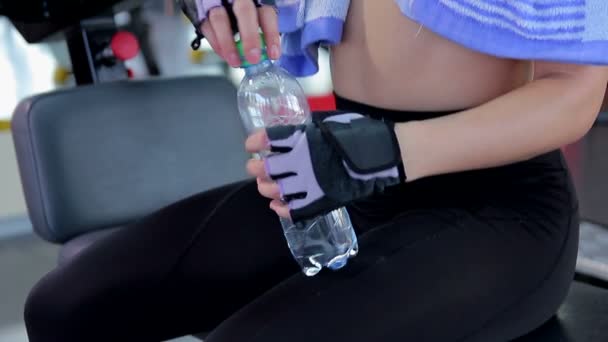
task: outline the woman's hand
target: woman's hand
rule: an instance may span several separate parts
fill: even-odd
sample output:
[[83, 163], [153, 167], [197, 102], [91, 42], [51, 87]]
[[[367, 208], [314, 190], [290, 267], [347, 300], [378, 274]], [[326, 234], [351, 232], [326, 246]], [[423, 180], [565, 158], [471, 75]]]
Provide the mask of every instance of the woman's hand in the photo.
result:
[[[269, 207], [276, 212], [279, 216], [290, 219], [289, 208], [281, 199], [280, 189], [277, 183], [270, 179], [266, 170], [264, 160], [250, 159], [246, 166], [248, 173], [256, 178], [258, 186], [258, 190], [262, 196], [272, 199]], [[246, 150], [251, 153], [260, 153], [268, 150], [268, 138], [265, 130], [260, 130], [249, 137], [246, 141]]]
[[[247, 62], [254, 64], [260, 62], [261, 52], [261, 45], [259, 33], [259, 27], [263, 31], [266, 42], [268, 56], [272, 59], [278, 59], [280, 55], [280, 40], [277, 15], [275, 9], [266, 5], [257, 8], [252, 0], [234, 0], [232, 7], [237, 23]], [[242, 64], [235, 45], [234, 38], [227, 9], [221, 5], [211, 9], [202, 24], [201, 30], [216, 53], [228, 62], [229, 66], [236, 67]]]
[[272, 126], [251, 135], [246, 142], [246, 150], [251, 153], [271, 152], [262, 160], [249, 160], [247, 167], [248, 172], [257, 179], [259, 192], [264, 196], [272, 199], [271, 208], [281, 216], [290, 218], [295, 222], [312, 218], [329, 212], [351, 202], [383, 191], [386, 187], [396, 185], [405, 181], [405, 172], [400, 170], [401, 163], [399, 150], [392, 123], [373, 119], [354, 113], [330, 112], [313, 113], [313, 120], [309, 124]]

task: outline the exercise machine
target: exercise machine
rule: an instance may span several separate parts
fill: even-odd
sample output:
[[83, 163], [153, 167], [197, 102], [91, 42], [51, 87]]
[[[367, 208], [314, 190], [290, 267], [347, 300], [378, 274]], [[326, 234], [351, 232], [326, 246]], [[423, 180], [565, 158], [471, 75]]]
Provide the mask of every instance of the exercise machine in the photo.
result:
[[[115, 13], [133, 11], [135, 27], [131, 29], [139, 29], [140, 33], [145, 33], [145, 27], [139, 16], [139, 2], [112, 0], [90, 1], [72, 0], [62, 1], [58, 0], [36, 1], [29, 0], [16, 2], [17, 1], [0, 0], [0, 15], [7, 15], [14, 26], [28, 43], [38, 43], [64, 39], [67, 44], [72, 67], [71, 73], [76, 81], [76, 85], [80, 85], [119, 80], [132, 78], [136, 75], [158, 72], [154, 62], [149, 56], [141, 52], [142, 46], [135, 34], [127, 30], [119, 30], [115, 21]], [[146, 50], [148, 44], [143, 44]]]

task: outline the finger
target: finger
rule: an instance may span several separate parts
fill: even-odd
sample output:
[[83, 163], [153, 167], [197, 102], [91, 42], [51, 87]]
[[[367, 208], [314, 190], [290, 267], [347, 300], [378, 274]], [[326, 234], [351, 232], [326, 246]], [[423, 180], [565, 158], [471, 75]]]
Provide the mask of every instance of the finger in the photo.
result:
[[250, 153], [255, 153], [267, 150], [269, 149], [269, 142], [267, 134], [265, 129], [260, 129], [249, 136], [246, 141], [245, 146], [246, 150]]
[[234, 40], [234, 34], [231, 27], [229, 18], [225, 8], [223, 7], [214, 7], [209, 13], [209, 21], [214, 32], [219, 49], [222, 53], [222, 57], [233, 67], [238, 67], [241, 63], [239, 56], [237, 52]]
[[256, 8], [252, 0], [235, 0], [233, 7], [233, 10], [237, 19], [240, 36], [242, 42], [246, 60], [250, 63], [254, 64], [259, 63], [261, 55], [261, 44], [260, 42], [258, 16]]
[[209, 20], [205, 20], [201, 26], [201, 30], [203, 34], [209, 43], [211, 47], [216, 54], [220, 56], [223, 56], [220, 46], [218, 44], [217, 38], [212, 26]]
[[279, 200], [274, 199], [276, 200], [272, 200], [270, 204], [270, 208], [274, 211], [281, 217], [289, 219], [291, 218], [288, 206]]
[[268, 54], [271, 59], [279, 59], [281, 50], [280, 45], [280, 36], [278, 28], [278, 20], [276, 11], [272, 7], [268, 6], [262, 6], [258, 11], [260, 26], [262, 28], [268, 49]]
[[247, 171], [250, 175], [254, 177], [268, 180], [269, 179], [266, 172], [264, 162], [263, 160], [251, 159], [247, 162], [247, 163], [246, 167]]
[[270, 181], [266, 181], [258, 178], [257, 181], [258, 188], [258, 192], [263, 196], [271, 199], [280, 200], [281, 198], [280, 190], [278, 185], [274, 182]]

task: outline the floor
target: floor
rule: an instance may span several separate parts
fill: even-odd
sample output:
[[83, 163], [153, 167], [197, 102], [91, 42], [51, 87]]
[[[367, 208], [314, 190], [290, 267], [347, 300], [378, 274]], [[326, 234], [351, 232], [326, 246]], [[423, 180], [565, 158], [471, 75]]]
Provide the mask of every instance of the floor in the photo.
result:
[[[10, 136], [0, 127], [0, 342], [27, 342], [22, 320], [22, 308], [28, 291], [41, 276], [54, 267], [57, 257], [58, 247], [44, 242], [30, 233], [29, 223], [25, 217], [25, 205], [21, 194]], [[70, 68], [64, 43], [28, 45], [11, 29], [7, 22], [0, 18], [0, 73], [3, 83], [8, 85], [8, 91], [0, 91], [0, 121], [9, 119], [13, 108], [19, 100], [29, 95], [71, 85], [69, 78], [65, 84], [57, 84], [53, 78], [58, 68]], [[604, 180], [608, 175], [608, 125], [597, 124], [583, 140], [566, 148], [565, 152], [574, 177], [580, 200], [582, 217], [593, 222], [608, 224], [608, 182]], [[181, 20], [153, 12], [152, 43], [159, 52], [157, 59], [165, 75], [181, 75], [216, 72], [212, 58], [207, 66], [190, 63], [188, 46], [192, 29]], [[604, 260], [608, 265], [608, 231], [600, 225], [589, 224], [584, 226], [581, 255], [590, 260]], [[323, 69], [318, 78], [303, 80], [304, 85], [313, 91], [326, 92], [330, 86], [327, 72]], [[238, 70], [229, 76], [236, 82], [241, 76]], [[192, 338], [186, 337], [179, 342], [196, 341]], [[584, 267], [599, 267], [592, 262]]]

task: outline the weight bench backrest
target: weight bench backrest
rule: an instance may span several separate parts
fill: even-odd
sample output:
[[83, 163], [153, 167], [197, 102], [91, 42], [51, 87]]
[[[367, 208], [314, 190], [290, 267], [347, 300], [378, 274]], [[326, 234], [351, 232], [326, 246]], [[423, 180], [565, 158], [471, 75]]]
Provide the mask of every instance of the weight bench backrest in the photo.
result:
[[245, 134], [237, 109], [235, 87], [223, 77], [193, 77], [176, 79], [114, 82], [81, 87], [34, 96], [21, 102], [14, 113], [12, 127], [19, 169], [30, 218], [35, 231], [46, 240], [61, 243], [84, 233], [124, 225], [173, 202], [213, 187], [246, 178], [244, 167], [247, 157], [243, 145]]

